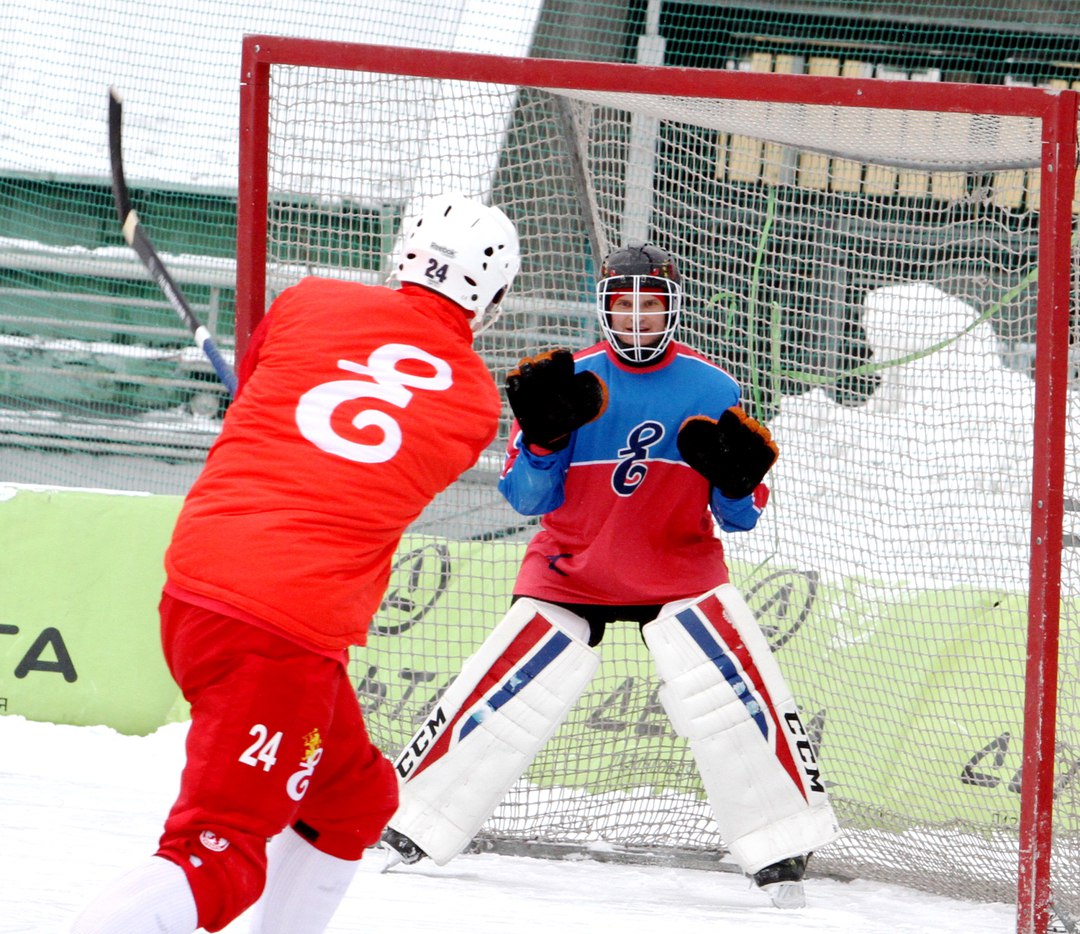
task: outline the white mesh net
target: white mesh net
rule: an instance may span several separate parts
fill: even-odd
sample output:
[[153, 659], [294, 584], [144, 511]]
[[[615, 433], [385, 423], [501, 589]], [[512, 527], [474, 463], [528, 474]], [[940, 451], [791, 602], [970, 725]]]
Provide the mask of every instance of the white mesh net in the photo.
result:
[[[671, 120], [677, 113], [679, 121], [724, 134], [734, 134], [796, 147], [803, 151], [897, 167], [978, 170], [1033, 167], [1041, 163], [1040, 121], [1028, 117], [843, 107], [836, 106], [636, 94], [632, 93], [574, 90], [571, 97], [596, 107], [606, 107], [658, 120]], [[565, 90], [551, 90], [555, 94], [568, 95]]]
[[[904, 882], [951, 895], [1000, 900], [1015, 898], [1029, 553], [1039, 174], [1038, 125], [1028, 119], [801, 107], [612, 93], [588, 94], [279, 66], [272, 70], [269, 281], [279, 288], [304, 271], [382, 281], [399, 222], [415, 200], [448, 187], [491, 199], [519, 225], [524, 267], [500, 322], [479, 344], [498, 380], [521, 355], [556, 345], [584, 347], [600, 337], [592, 311], [595, 258], [628, 237], [649, 238], [678, 256], [687, 285], [682, 340], [724, 363], [743, 386], [747, 408], [768, 423], [781, 448], [767, 517], [753, 533], [725, 538], [734, 580], [759, 616], [806, 716], [844, 833], [812, 865], [840, 874]], [[691, 759], [657, 704], [655, 676], [635, 625], [609, 626], [600, 673], [566, 724], [486, 826], [483, 840], [612, 849], [716, 861], [723, 853]], [[373, 736], [395, 755], [439, 692], [505, 611], [518, 560], [535, 523], [510, 511], [494, 487], [507, 427], [475, 472], [433, 504], [406, 543], [370, 645], [354, 663]], [[1076, 768], [1080, 709], [1075, 680], [1061, 680], [1054, 872], [1058, 907], [1080, 909]], [[1079, 663], [1076, 551], [1065, 549], [1061, 670]]]

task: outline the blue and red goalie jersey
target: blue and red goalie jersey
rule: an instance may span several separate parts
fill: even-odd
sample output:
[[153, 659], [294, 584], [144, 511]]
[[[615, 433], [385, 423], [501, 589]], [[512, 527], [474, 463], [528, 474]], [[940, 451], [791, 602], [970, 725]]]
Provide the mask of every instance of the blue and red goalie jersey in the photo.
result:
[[523, 444], [517, 423], [513, 426], [499, 488], [510, 504], [523, 515], [542, 515], [541, 530], [530, 540], [513, 592], [555, 602], [625, 605], [659, 604], [703, 593], [729, 580], [724, 553], [713, 519], [727, 532], [753, 529], [769, 495], [763, 483], [749, 497], [726, 499], [680, 457], [676, 441], [679, 426], [691, 415], [715, 417], [740, 401], [740, 387], [726, 371], [687, 346], [673, 341], [659, 361], [649, 367], [630, 367], [620, 360], [606, 341], [575, 354], [575, 369], [593, 371], [608, 385], [609, 403], [601, 417], [577, 430], [565, 450], [540, 454]]

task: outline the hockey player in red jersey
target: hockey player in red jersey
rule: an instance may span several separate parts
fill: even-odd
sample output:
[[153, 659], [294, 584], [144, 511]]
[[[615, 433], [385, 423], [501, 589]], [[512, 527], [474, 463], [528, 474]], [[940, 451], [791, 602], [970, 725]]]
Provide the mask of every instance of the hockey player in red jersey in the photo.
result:
[[660, 696], [674, 727], [690, 744], [721, 834], [735, 860], [781, 908], [804, 904], [802, 880], [808, 854], [835, 837], [837, 825], [794, 700], [752, 613], [730, 581], [716, 525], [726, 533], [753, 529], [769, 495], [763, 479], [779, 452], [768, 430], [741, 409], [739, 386], [723, 369], [675, 339], [682, 302], [681, 277], [672, 256], [651, 244], [633, 243], [612, 252], [601, 265], [596, 307], [605, 340], [576, 354], [556, 349], [525, 359], [507, 376], [506, 391], [516, 418], [499, 486], [511, 505], [522, 514], [542, 516], [541, 527], [529, 543], [515, 583], [512, 608], [442, 696], [427, 723], [444, 723], [437, 738], [408, 744], [395, 764], [402, 782], [401, 803], [382, 840], [389, 864], [429, 857], [442, 865], [464, 848], [569, 712], [600, 663], [594, 648], [613, 621], [638, 622], [663, 683]]
[[73, 934], [178, 934], [220, 930], [258, 900], [250, 928], [252, 934], [320, 934], [341, 900], [365, 849], [376, 842], [398, 803], [398, 784], [391, 764], [370, 741], [346, 668], [348, 647], [364, 644], [370, 619], [381, 603], [400, 536], [428, 503], [474, 463], [495, 437], [501, 401], [494, 380], [473, 347], [473, 335], [492, 322], [520, 266], [517, 234], [504, 212], [452, 193], [432, 200], [404, 230], [395, 290], [312, 276], [281, 293], [258, 328], [240, 367], [239, 391], [201, 473], [185, 499], [165, 558], [167, 580], [159, 609], [165, 658], [192, 709], [181, 787], [155, 854], [103, 892], [74, 922]]

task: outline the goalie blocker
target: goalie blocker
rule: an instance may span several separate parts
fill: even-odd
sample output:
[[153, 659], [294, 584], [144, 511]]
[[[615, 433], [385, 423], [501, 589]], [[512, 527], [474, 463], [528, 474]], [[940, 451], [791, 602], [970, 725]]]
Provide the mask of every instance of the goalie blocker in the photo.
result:
[[447, 863], [464, 849], [565, 718], [599, 666], [599, 655], [587, 646], [588, 626], [579, 616], [556, 606], [526, 598], [518, 600], [462, 669], [394, 763], [402, 786], [400, 805], [387, 831], [404, 835], [439, 866]]
[[663, 614], [642, 628], [662, 680], [659, 698], [676, 731], [688, 740], [721, 835], [735, 860], [749, 875], [792, 856], [803, 856], [835, 839], [839, 829], [823, 784], [815, 755], [792, 696], [751, 610], [734, 586], [726, 583], [702, 597], [665, 606]]

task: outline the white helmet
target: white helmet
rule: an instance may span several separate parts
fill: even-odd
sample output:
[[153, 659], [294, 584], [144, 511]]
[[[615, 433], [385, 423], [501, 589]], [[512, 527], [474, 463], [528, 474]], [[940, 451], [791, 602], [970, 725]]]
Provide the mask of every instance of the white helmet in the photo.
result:
[[521, 267], [518, 236], [513, 224], [500, 209], [454, 192], [444, 194], [427, 203], [419, 215], [403, 225], [403, 242], [396, 273], [399, 281], [419, 284], [438, 292], [471, 313], [471, 327], [474, 334], [488, 328], [498, 317], [501, 302]]

